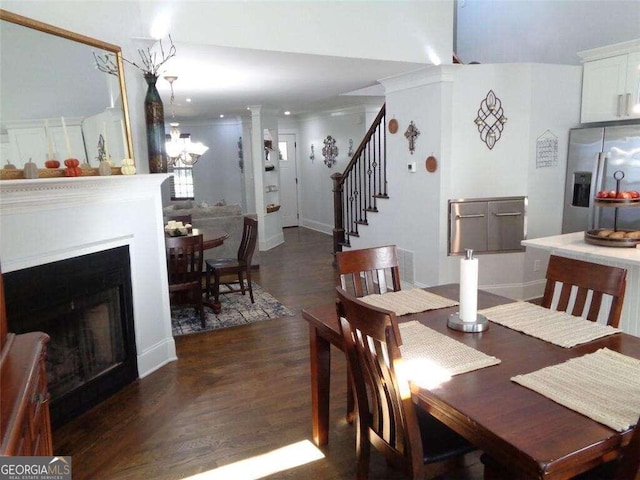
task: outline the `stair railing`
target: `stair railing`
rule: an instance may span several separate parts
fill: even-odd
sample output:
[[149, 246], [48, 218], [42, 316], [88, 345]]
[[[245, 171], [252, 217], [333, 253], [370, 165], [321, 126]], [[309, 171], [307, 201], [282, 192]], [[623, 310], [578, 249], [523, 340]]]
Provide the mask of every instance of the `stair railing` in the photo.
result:
[[332, 175], [334, 199], [334, 227], [333, 231], [334, 247], [334, 253], [341, 251], [343, 246], [350, 246], [350, 236], [359, 237], [359, 226], [368, 224], [367, 213], [372, 212], [377, 212], [377, 198], [388, 198], [387, 191], [386, 135], [385, 126], [385, 119], [386, 103], [377, 115], [368, 131], [354, 153], [343, 173], [338, 172]]

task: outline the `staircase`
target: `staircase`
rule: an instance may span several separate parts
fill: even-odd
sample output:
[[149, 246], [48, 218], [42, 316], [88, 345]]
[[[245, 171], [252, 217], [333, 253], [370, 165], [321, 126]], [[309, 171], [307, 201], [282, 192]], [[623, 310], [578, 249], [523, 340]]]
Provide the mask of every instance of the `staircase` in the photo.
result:
[[387, 163], [386, 158], [385, 103], [361, 142], [343, 173], [332, 174], [334, 199], [334, 212], [333, 247], [334, 253], [341, 251], [343, 246], [350, 247], [350, 237], [359, 237], [359, 226], [368, 225], [368, 213], [377, 212], [377, 199], [387, 199]]

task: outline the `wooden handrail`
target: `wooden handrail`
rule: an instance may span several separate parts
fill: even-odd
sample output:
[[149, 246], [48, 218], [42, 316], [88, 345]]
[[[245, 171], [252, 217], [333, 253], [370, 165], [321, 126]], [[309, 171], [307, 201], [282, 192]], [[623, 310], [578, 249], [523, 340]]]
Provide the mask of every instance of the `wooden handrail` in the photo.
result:
[[334, 200], [334, 253], [341, 251], [343, 246], [350, 246], [349, 236], [359, 236], [358, 225], [368, 225], [367, 212], [377, 212], [377, 198], [388, 198], [387, 191], [386, 166], [386, 138], [385, 125], [386, 105], [383, 105], [353, 155], [343, 173], [336, 173], [332, 175]]

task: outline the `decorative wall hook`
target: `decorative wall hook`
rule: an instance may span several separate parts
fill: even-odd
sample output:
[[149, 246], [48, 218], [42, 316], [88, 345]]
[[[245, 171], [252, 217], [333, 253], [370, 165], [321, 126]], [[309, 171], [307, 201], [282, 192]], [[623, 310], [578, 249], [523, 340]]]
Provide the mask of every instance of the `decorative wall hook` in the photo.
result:
[[310, 149], [311, 149], [311, 153], [309, 157], [312, 162], [313, 162], [315, 158], [314, 146], [312, 143]]
[[330, 168], [336, 163], [336, 158], [338, 154], [338, 148], [336, 145], [336, 141], [333, 137], [329, 135], [323, 140], [324, 146], [322, 152], [323, 156], [325, 157], [324, 160], [325, 165]]
[[504, 114], [500, 99], [496, 97], [494, 91], [490, 90], [487, 95], [482, 101], [478, 110], [477, 117], [474, 122], [477, 125], [481, 140], [491, 149], [500, 138], [507, 119]]
[[349, 145], [348, 156], [351, 157], [352, 157], [354, 153], [353, 146], [353, 139], [349, 139]]
[[420, 132], [414, 124], [412, 120], [404, 134], [407, 139], [409, 143], [409, 150], [412, 155], [415, 149], [415, 142], [416, 138], [420, 135]]

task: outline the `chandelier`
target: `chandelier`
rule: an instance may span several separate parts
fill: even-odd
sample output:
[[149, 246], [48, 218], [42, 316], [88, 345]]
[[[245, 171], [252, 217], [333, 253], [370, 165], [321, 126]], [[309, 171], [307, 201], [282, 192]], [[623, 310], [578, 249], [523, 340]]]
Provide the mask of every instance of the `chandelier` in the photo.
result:
[[177, 80], [177, 76], [165, 76], [164, 78], [170, 83], [171, 89], [171, 95], [170, 100], [172, 116], [172, 121], [170, 124], [170, 140], [166, 142], [165, 147], [168, 159], [169, 166], [180, 166], [180, 164], [187, 166], [193, 166], [198, 160], [209, 148], [200, 142], [191, 142], [190, 136], [182, 136], [179, 130], [179, 123], [175, 122], [173, 81]]

